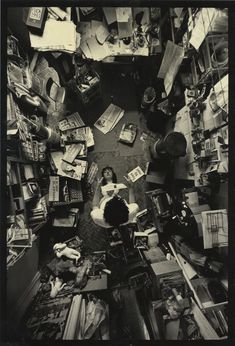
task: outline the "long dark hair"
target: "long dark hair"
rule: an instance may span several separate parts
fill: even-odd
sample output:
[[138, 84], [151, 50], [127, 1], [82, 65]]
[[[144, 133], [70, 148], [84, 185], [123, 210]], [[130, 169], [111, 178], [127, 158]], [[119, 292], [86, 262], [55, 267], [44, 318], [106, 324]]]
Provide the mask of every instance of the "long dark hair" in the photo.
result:
[[106, 179], [103, 177], [104, 172], [106, 169], [110, 169], [112, 171], [113, 177], [112, 181], [113, 183], [117, 183], [117, 178], [116, 174], [113, 169], [112, 167], [107, 166], [103, 168], [102, 171], [102, 175], [103, 179], [102, 181], [102, 185], [106, 185], [107, 183]]
[[125, 202], [120, 196], [116, 195], [112, 198], [112, 199], [107, 202], [104, 209], [104, 218], [106, 222], [110, 225], [114, 227], [116, 227], [127, 222], [129, 218], [129, 211], [128, 207]]

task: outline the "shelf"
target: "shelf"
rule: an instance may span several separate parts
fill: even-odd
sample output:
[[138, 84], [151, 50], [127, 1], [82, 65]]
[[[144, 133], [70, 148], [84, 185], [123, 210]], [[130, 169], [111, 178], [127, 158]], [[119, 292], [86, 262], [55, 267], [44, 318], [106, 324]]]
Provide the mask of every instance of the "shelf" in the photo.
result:
[[47, 225], [45, 224], [49, 221], [47, 220], [44, 221], [35, 226], [31, 226], [32, 230], [32, 233], [36, 233], [38, 231], [45, 225]]
[[178, 258], [178, 256], [175, 251], [174, 248], [170, 242], [168, 243], [173, 254], [181, 268], [183, 272], [185, 279], [188, 283], [189, 287], [193, 293], [192, 306], [192, 311], [197, 322], [199, 326], [201, 333], [205, 340], [206, 339], [219, 339], [219, 340], [228, 338], [227, 337], [227, 336], [220, 337], [215, 330], [204, 314], [206, 311], [210, 311], [210, 309], [223, 307], [223, 306], [228, 304], [228, 301], [216, 304], [212, 304], [209, 306], [205, 307], [204, 305], [199, 298], [196, 292], [196, 289], [193, 284], [193, 280], [189, 280], [189, 279], [181, 263]]

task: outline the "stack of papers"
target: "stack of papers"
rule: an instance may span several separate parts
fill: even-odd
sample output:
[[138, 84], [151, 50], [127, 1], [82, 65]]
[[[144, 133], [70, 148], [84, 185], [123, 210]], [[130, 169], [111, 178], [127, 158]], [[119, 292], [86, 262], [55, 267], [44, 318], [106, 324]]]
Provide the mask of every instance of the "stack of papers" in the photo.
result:
[[48, 19], [45, 24], [44, 32], [42, 36], [35, 35], [30, 32], [30, 37], [31, 47], [37, 50], [42, 51], [59, 51], [69, 53], [73, 53], [76, 51], [77, 43], [77, 38], [76, 27], [72, 21], [59, 21], [52, 19]]
[[113, 129], [123, 116], [124, 114], [124, 110], [117, 106], [113, 104], [110, 104], [108, 108], [106, 110], [96, 122], [94, 125], [95, 127], [103, 133], [105, 134], [109, 132]]

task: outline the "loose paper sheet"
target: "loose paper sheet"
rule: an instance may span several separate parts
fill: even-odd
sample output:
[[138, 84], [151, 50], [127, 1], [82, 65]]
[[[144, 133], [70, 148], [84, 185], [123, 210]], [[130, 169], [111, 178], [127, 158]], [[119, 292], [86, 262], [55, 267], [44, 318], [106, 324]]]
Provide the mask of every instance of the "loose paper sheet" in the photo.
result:
[[216, 95], [216, 101], [219, 107], [220, 107], [228, 113], [228, 74], [226, 74], [214, 87], [214, 91]]
[[124, 114], [124, 110], [123, 110], [119, 107], [113, 104], [110, 104], [108, 108], [106, 110], [96, 122], [94, 125], [95, 127], [103, 133], [105, 134], [111, 131], [123, 116]]
[[132, 9], [128, 7], [119, 7], [117, 8], [116, 9], [116, 14], [117, 22], [128, 22], [130, 18], [132, 21]]
[[129, 171], [128, 176], [131, 180], [133, 182], [137, 181], [137, 180], [143, 176], [144, 176], [144, 173], [140, 166], [138, 166], [130, 172]]
[[102, 45], [101, 45], [97, 42], [96, 38], [93, 37], [86, 41], [88, 48], [89, 48], [92, 55], [93, 60], [98, 60], [96, 61], [103, 60], [107, 55], [106, 50], [104, 49]]
[[212, 31], [214, 21], [218, 15], [218, 10], [214, 8], [202, 8], [198, 14], [195, 19], [195, 25], [193, 29], [192, 30], [191, 37], [189, 43], [197, 50], [198, 50], [205, 38], [209, 31]]
[[109, 32], [107, 28], [104, 24], [102, 24], [97, 28], [96, 32], [96, 36], [97, 40], [100, 44], [103, 44], [106, 40], [109, 35]]
[[116, 12], [114, 7], [103, 7], [103, 9], [106, 19], [108, 25], [109, 25], [116, 21], [117, 20], [116, 16]]
[[184, 56], [184, 48], [179, 46], [168, 40], [166, 48], [162, 62], [158, 75], [158, 78], [164, 78], [164, 84], [167, 95], [169, 95], [170, 91], [171, 91], [174, 80]]

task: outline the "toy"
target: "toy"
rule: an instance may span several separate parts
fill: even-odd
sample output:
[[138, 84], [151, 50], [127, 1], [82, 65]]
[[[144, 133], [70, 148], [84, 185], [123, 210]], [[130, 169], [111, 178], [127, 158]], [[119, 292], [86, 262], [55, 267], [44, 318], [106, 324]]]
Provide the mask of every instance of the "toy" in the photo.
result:
[[50, 281], [51, 289], [50, 296], [51, 298], [55, 298], [57, 295], [63, 288], [66, 284], [65, 282], [63, 285], [63, 281], [57, 277], [56, 276], [55, 281]]
[[81, 256], [79, 252], [76, 250], [67, 246], [65, 243], [56, 243], [53, 248], [54, 251], [57, 257], [60, 258], [63, 256], [64, 256], [70, 259], [75, 259], [77, 265], [77, 262]]

